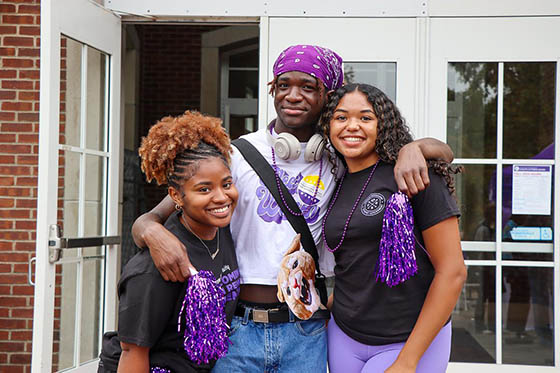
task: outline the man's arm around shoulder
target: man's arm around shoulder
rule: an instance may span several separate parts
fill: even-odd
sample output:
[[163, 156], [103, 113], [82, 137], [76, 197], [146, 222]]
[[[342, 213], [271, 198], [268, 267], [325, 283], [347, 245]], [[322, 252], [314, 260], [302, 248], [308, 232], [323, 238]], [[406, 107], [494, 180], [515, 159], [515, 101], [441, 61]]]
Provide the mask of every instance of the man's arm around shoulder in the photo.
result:
[[397, 161], [394, 170], [395, 180], [398, 186], [399, 190], [406, 194], [410, 197], [425, 189], [430, 184], [426, 160], [435, 159], [440, 159], [450, 163], [454, 158], [451, 148], [445, 143], [433, 138], [423, 138], [414, 141], [402, 147], [399, 152]]
[[185, 247], [177, 238], [162, 225], [174, 211], [174, 201], [167, 195], [159, 204], [150, 211], [140, 216], [134, 223], [132, 227], [132, 233], [135, 244], [139, 247], [143, 248], [148, 247], [151, 257], [162, 276], [167, 281], [183, 281], [190, 276], [191, 272], [194, 268], [190, 262]]

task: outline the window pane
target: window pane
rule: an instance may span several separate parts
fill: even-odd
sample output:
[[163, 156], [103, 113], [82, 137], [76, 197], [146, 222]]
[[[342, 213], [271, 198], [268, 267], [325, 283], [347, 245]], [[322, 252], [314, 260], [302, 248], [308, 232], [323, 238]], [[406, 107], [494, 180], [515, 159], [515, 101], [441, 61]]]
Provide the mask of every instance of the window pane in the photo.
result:
[[453, 150], [457, 158], [496, 158], [496, 145], [497, 81], [497, 63], [458, 63], [448, 63], [447, 129], [447, 142]]
[[552, 143], [554, 136], [556, 62], [531, 62], [529, 63], [504, 63], [504, 136], [503, 158], [526, 159], [554, 159], [554, 148]]
[[259, 58], [259, 54], [258, 49], [254, 49], [249, 51], [236, 54], [229, 56], [229, 67], [251, 67], [258, 68]]
[[86, 147], [90, 149], [101, 150], [105, 150], [105, 122], [106, 100], [106, 64], [108, 59], [106, 55], [88, 46], [87, 77], [87, 99], [86, 122]]
[[74, 366], [76, 319], [76, 290], [78, 267], [77, 263], [67, 263], [56, 265], [55, 312], [53, 342], [54, 342], [53, 357], [53, 366], [55, 371], [66, 369]]
[[228, 98], [258, 98], [258, 71], [234, 71], [229, 71], [229, 89]]
[[495, 281], [495, 268], [490, 266], [469, 266], [467, 280], [453, 313], [453, 321], [451, 361], [456, 362], [494, 363], [496, 354], [495, 332], [496, 328]]
[[81, 89], [82, 83], [81, 79], [82, 75], [82, 44], [64, 36], [61, 37], [60, 94], [60, 143], [79, 147], [81, 144], [81, 97], [82, 93]]
[[80, 363], [89, 361], [99, 356], [99, 343], [100, 337], [99, 333], [103, 315], [101, 309], [103, 302], [103, 293], [102, 289], [103, 279], [103, 267], [102, 260], [98, 259], [91, 259], [83, 261], [82, 297], [81, 318], [81, 332], [80, 336], [81, 340], [80, 349]]
[[396, 102], [396, 63], [366, 62], [344, 62], [344, 81], [347, 83], [366, 83], [375, 86], [381, 90], [394, 102]]
[[553, 354], [554, 350], [553, 337], [553, 268], [504, 267], [503, 296], [503, 363], [508, 364], [543, 365], [551, 367], [554, 363]]
[[105, 158], [98, 156], [86, 155], [86, 165], [85, 176], [86, 180], [84, 202], [85, 213], [84, 216], [84, 236], [99, 236], [105, 234], [104, 225], [104, 213], [103, 209], [105, 204], [106, 172], [106, 166], [107, 162]]
[[496, 166], [492, 165], [464, 165], [464, 172], [456, 175], [456, 194], [461, 211], [460, 228], [463, 241], [496, 241], [495, 226], [496, 211], [495, 202], [495, 197], [493, 198], [492, 182], [495, 175]]
[[230, 115], [230, 125], [229, 134], [231, 139], [235, 139], [243, 135], [251, 132], [255, 132], [257, 129], [257, 116], [244, 116]]

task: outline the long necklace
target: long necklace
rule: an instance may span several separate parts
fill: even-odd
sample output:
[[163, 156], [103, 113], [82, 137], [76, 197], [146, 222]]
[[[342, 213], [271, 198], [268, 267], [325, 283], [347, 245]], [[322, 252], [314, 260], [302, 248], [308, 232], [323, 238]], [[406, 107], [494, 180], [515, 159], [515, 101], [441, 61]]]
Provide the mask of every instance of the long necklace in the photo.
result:
[[[288, 205], [285, 199], [284, 195], [280, 186], [280, 179], [278, 175], [277, 166], [275, 156], [275, 152], [273, 147], [271, 147], [273, 166], [277, 187], [283, 203], [284, 205], [291, 214], [295, 216], [303, 216], [303, 212], [297, 212], [292, 210]], [[319, 175], [311, 202], [315, 201], [321, 181], [321, 178], [323, 166], [323, 158], [320, 158], [320, 164]]]
[[327, 249], [331, 252], [336, 251], [342, 244], [345, 238], [348, 226], [352, 216], [368, 185], [379, 163], [379, 159], [373, 167], [353, 206], [346, 220], [344, 227], [342, 236], [339, 242], [335, 247], [331, 249], [328, 244], [326, 238], [325, 229], [326, 221], [330, 213], [330, 212], [336, 201], [342, 186], [345, 177], [348, 171], [344, 174], [339, 184], [336, 192], [334, 197], [331, 202], [323, 219], [322, 226], [322, 237], [325, 245]]
[[193, 230], [188, 223], [183, 214], [181, 214], [181, 219], [187, 228], [195, 237], [199, 239], [199, 240], [206, 249], [208, 253], [212, 260], [214, 260], [220, 250], [219, 241], [220, 240], [220, 236], [219, 231], [220, 233], [219, 227], [216, 233], [217, 237], [217, 241], [216, 250], [213, 254], [210, 249], [206, 244]]

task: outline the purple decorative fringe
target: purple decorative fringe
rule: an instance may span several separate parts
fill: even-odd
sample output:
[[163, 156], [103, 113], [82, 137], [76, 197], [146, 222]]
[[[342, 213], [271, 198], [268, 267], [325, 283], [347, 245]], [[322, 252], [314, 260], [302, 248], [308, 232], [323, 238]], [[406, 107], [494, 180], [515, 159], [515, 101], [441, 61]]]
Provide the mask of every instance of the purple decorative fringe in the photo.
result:
[[391, 287], [400, 284], [416, 274], [417, 270], [417, 266], [415, 252], [414, 219], [411, 205], [407, 196], [399, 191], [391, 196], [388, 200], [383, 220], [382, 235], [379, 248], [379, 254], [376, 271], [376, 281], [384, 282]]
[[171, 371], [167, 369], [158, 367], [157, 366], [155, 367], [151, 367], [150, 373], [171, 373]]
[[225, 308], [225, 292], [210, 271], [201, 271], [189, 278], [184, 299], [178, 320], [178, 331], [181, 331], [182, 317], [184, 311], [184, 348], [187, 355], [192, 361], [198, 364], [207, 363], [226, 355], [230, 341], [227, 335], [229, 328], [226, 321]]

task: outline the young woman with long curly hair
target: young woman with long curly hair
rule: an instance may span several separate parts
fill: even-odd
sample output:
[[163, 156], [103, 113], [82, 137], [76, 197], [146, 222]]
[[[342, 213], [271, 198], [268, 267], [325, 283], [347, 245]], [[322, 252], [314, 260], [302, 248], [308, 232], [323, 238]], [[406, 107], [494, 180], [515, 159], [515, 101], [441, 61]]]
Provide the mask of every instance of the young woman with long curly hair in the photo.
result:
[[[349, 84], [333, 92], [321, 120], [323, 135], [331, 143], [331, 159], [338, 157], [346, 164], [347, 171], [340, 181], [323, 222], [323, 235], [327, 248], [335, 254], [335, 286], [331, 301], [332, 318], [328, 326], [328, 350], [330, 371], [334, 373], [343, 372], [445, 372], [448, 363], [451, 343], [450, 315], [461, 291], [466, 275], [466, 271], [461, 251], [458, 224], [459, 211], [452, 195], [453, 184], [451, 174], [457, 171], [444, 162], [430, 162], [430, 186], [406, 203], [408, 197], [397, 193], [398, 188], [392, 176], [394, 165], [400, 149], [413, 140], [410, 132], [398, 110], [388, 97], [377, 88], [364, 84]], [[379, 275], [388, 262], [400, 263], [395, 250], [383, 252], [385, 242], [397, 242], [396, 251], [404, 244], [396, 239], [401, 235], [403, 222], [389, 224], [388, 236], [383, 232], [393, 208], [393, 195], [399, 196], [402, 206], [411, 206], [414, 222], [410, 224], [410, 260], [405, 268], [391, 263], [387, 273]], [[394, 275], [400, 279], [394, 283], [387, 279]], [[411, 265], [418, 269], [411, 272]]]

